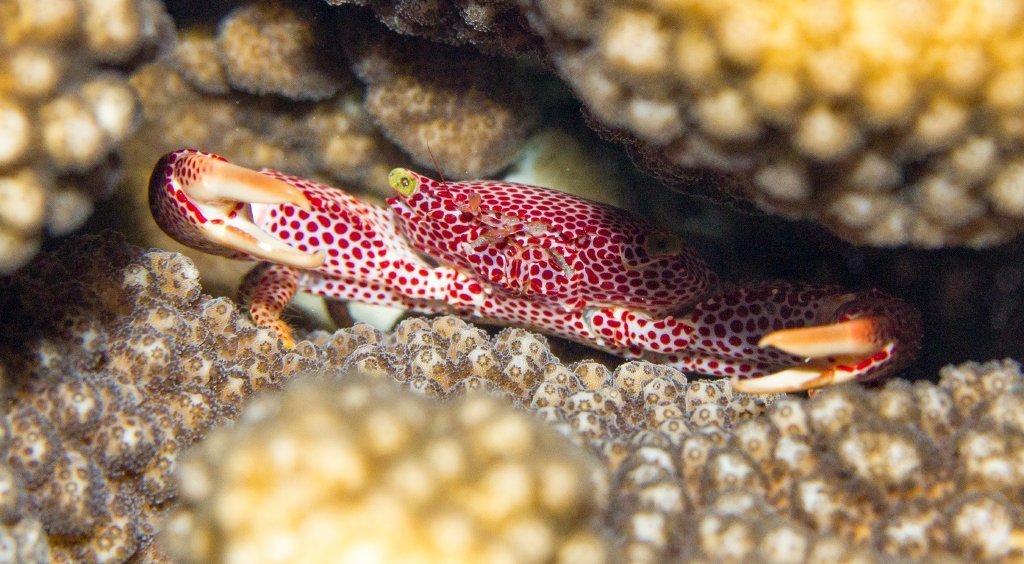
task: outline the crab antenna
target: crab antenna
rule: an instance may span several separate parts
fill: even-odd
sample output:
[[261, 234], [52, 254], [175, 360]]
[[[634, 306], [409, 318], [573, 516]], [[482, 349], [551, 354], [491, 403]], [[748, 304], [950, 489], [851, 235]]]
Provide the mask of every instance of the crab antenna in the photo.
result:
[[429, 143], [425, 143], [426, 147], [431, 158], [436, 171], [440, 178], [442, 183], [446, 183], [446, 179], [445, 179], [441, 170], [439, 166], [435, 156], [430, 148]]

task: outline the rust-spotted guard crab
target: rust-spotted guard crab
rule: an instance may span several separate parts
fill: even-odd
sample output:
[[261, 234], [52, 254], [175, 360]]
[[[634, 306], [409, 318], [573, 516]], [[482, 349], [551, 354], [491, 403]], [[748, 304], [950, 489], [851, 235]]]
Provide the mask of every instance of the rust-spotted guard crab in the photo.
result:
[[338, 189], [271, 170], [252, 171], [215, 155], [185, 148], [167, 155], [156, 164], [149, 186], [151, 212], [164, 231], [182, 243], [210, 253], [263, 262], [248, 274], [240, 292], [257, 324], [276, 330], [286, 345], [292, 344], [291, 332], [280, 316], [297, 289], [335, 299], [396, 306], [423, 313], [454, 313], [492, 323], [514, 325], [554, 334], [620, 355], [667, 363], [686, 371], [732, 378], [735, 389], [748, 392], [797, 391], [850, 380], [864, 381], [890, 375], [913, 360], [920, 343], [920, 315], [908, 303], [876, 291], [854, 293], [832, 286], [773, 281], [737, 286], [720, 284], [701, 259], [676, 236], [624, 211], [545, 188], [494, 181], [450, 182], [434, 180], [406, 169], [392, 170], [388, 180], [397, 193], [387, 208], [363, 202]]

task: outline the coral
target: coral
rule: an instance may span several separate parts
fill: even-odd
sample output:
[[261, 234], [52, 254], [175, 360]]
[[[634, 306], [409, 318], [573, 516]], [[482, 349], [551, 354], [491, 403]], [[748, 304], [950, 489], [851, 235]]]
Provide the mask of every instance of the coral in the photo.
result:
[[787, 217], [814, 219], [849, 241], [882, 246], [989, 246], [1005, 241], [1024, 230], [1024, 191], [1017, 148], [1024, 134], [1020, 116], [1024, 95], [1024, 60], [1019, 29], [1024, 17], [1024, 4], [1018, 1], [986, 4], [969, 10], [953, 0], [924, 4], [867, 0], [779, 2], [580, 2], [569, 0], [535, 0], [525, 3], [532, 29], [543, 36], [551, 59], [607, 135], [627, 141], [639, 161], [667, 182], [689, 189], [696, 171], [712, 171], [719, 176], [707, 178], [727, 198], [740, 198]]
[[17, 0], [0, 4], [0, 273], [10, 273], [28, 261], [37, 252], [44, 234], [59, 236], [77, 229], [90, 216], [95, 201], [111, 193], [117, 177], [113, 159], [119, 146], [135, 128], [139, 111], [138, 101], [118, 69], [126, 69], [174, 32], [159, 0], [59, 0], [52, 2]]
[[496, 173], [510, 164], [536, 122], [539, 103], [531, 99], [538, 95], [526, 70], [514, 68], [500, 60], [482, 56], [472, 51], [433, 44], [420, 39], [404, 38], [386, 32], [371, 21], [361, 24], [354, 20], [343, 37], [356, 74], [366, 85], [366, 110], [386, 134], [424, 167], [432, 167], [432, 153], [445, 175], [454, 178], [481, 178]]
[[332, 60], [330, 44], [318, 39], [313, 14], [299, 7], [274, 3], [252, 3], [238, 7], [221, 20], [217, 34], [216, 44], [228, 83], [240, 90], [255, 94], [275, 94], [297, 100], [317, 100], [331, 97], [346, 85], [347, 73], [338, 73], [338, 61]]
[[[313, 332], [287, 353], [273, 334], [255, 328], [226, 300], [201, 295], [194, 265], [180, 254], [134, 249], [110, 234], [77, 239], [0, 283], [0, 354], [4, 385], [0, 448], [0, 533], [4, 549], [49, 553], [58, 561], [163, 555], [150, 541], [160, 521], [173, 512], [166, 534], [197, 531], [191, 539], [217, 541], [198, 532], [231, 526], [247, 535], [282, 515], [303, 516], [310, 505], [298, 494], [297, 483], [316, 493], [315, 480], [263, 481], [268, 465], [245, 464], [244, 460], [274, 460], [263, 449], [292, 457], [291, 443], [270, 441], [279, 413], [311, 435], [298, 443], [342, 446], [364, 458], [372, 445], [376, 484], [400, 483], [394, 494], [436, 499], [439, 489], [410, 487], [432, 441], [465, 437], [459, 429], [485, 430], [495, 421], [507, 459], [479, 458], [481, 473], [513, 462], [533, 468], [553, 452], [575, 452], [500, 404], [509, 401], [601, 459], [610, 478], [606, 494], [581, 496], [603, 534], [615, 539], [611, 560], [743, 560], [934, 559], [943, 555], [977, 559], [1024, 557], [1021, 474], [1016, 467], [1024, 437], [1024, 373], [1014, 360], [944, 368], [939, 383], [895, 381], [873, 390], [847, 385], [823, 391], [811, 398], [757, 398], [733, 393], [726, 381], [689, 380], [674, 369], [634, 360], [611, 369], [593, 360], [564, 365], [550, 351], [546, 338], [512, 327], [493, 335], [454, 317], [405, 319], [390, 336], [362, 324], [333, 333]], [[590, 523], [547, 508], [542, 517], [487, 526], [486, 534], [548, 541], [524, 543], [555, 555], [557, 539], [573, 538], [572, 553], [595, 559], [605, 548], [592, 533], [564, 536]], [[320, 381], [356, 371], [445, 403], [425, 403], [369, 381], [304, 388], [258, 400], [235, 429], [204, 438], [211, 429], [238, 418], [252, 392], [275, 388], [301, 374], [321, 374]], [[222, 522], [199, 493], [204, 483], [241, 488], [222, 501], [246, 505], [229, 515], [253, 520]], [[182, 489], [172, 479], [182, 447], [204, 440], [192, 470], [182, 470]], [[479, 509], [470, 494], [445, 496], [454, 516]], [[311, 461], [337, 451], [326, 445], [321, 453], [286, 467], [325, 469]], [[411, 507], [361, 498], [374, 511]], [[511, 492], [512, 475], [501, 474], [505, 489], [486, 498], [492, 502]], [[367, 403], [335, 402], [347, 390]], [[480, 420], [461, 418], [462, 409], [488, 415]], [[591, 463], [565, 467], [593, 476]], [[179, 513], [179, 490], [187, 496], [186, 513]], [[280, 509], [269, 514], [256, 510], [266, 502]], [[383, 433], [360, 430], [371, 419]], [[377, 463], [391, 460], [394, 475]], [[229, 451], [242, 462], [227, 464]], [[434, 501], [414, 507], [438, 509]]]
[[[141, 128], [124, 150], [129, 189], [120, 194], [126, 209], [146, 209], [146, 184], [153, 165], [165, 152], [185, 147], [201, 147], [253, 168], [275, 168], [323, 180], [352, 192], [377, 197], [391, 195], [386, 173], [393, 167], [408, 164], [400, 152], [377, 131], [362, 106], [362, 98], [352, 87], [330, 98], [298, 108], [280, 103], [276, 96], [254, 96], [232, 89], [225, 66], [220, 63], [220, 51], [212, 30], [196, 27], [183, 32], [171, 58], [140, 67], [130, 79], [142, 102], [143, 116]], [[147, 214], [131, 214], [119, 226], [140, 242], [188, 254], [199, 264], [209, 292], [232, 296], [249, 265], [192, 251], [165, 236]]]
[[[810, 400], [784, 399], [770, 405], [765, 416], [698, 427], [691, 423], [690, 431], [647, 438], [624, 456], [613, 491], [633, 505], [624, 519], [643, 520], [647, 526], [626, 530], [627, 546], [664, 555], [681, 551], [689, 560], [746, 561], [757, 558], [784, 561], [833, 561], [837, 558], [927, 560], [946, 555], [984, 559], [1019, 558], [1024, 552], [1024, 522], [1015, 508], [1020, 502], [1020, 479], [1010, 460], [1023, 436], [1017, 407], [1024, 397], [1024, 375], [1016, 361], [970, 363], [944, 369], [939, 383], [893, 381], [875, 392], [851, 386], [827, 389]], [[651, 490], [682, 491], [669, 496], [650, 497]], [[664, 507], [668, 499], [682, 499]]]
[[[457, 397], [471, 388], [511, 399], [602, 457], [614, 477], [606, 520], [624, 558], [656, 561], [672, 558], [745, 561], [754, 558], [825, 562], [840, 559], [926, 559], [943, 555], [992, 558], [1024, 555], [1024, 523], [1013, 508], [1020, 503], [1019, 477], [1011, 461], [1024, 439], [1024, 422], [1017, 412], [1024, 397], [1024, 376], [1017, 362], [968, 363], [942, 370], [940, 383], [893, 381], [874, 391], [851, 385], [821, 391], [811, 399], [751, 397], [733, 393], [725, 381], [690, 381], [673, 369], [644, 362], [627, 362], [611, 370], [593, 361], [564, 366], [551, 355], [545, 339], [518, 329], [506, 329], [490, 339], [477, 328], [449, 316], [430, 321], [407, 319], [395, 330], [392, 344], [365, 345], [350, 341], [344, 365], [395, 378], [411, 389], [440, 398]], [[956, 535], [942, 535], [943, 524], [956, 522]], [[977, 525], [987, 520], [1002, 527], [993, 532]], [[344, 330], [330, 339], [337, 344]]]
[[228, 301], [201, 295], [197, 271], [189, 259], [171, 252], [135, 250], [110, 233], [79, 238], [53, 253], [41, 256], [11, 278], [0, 280], [0, 359], [5, 370], [0, 449], [0, 515], [3, 550], [49, 551], [55, 561], [122, 561], [144, 548], [176, 493], [171, 477], [178, 452], [218, 422], [231, 418], [242, 401], [252, 392], [274, 386], [288, 374], [277, 337], [256, 328]]
[[415, 35], [454, 45], [471, 44], [489, 54], [518, 54], [535, 52], [539, 47], [539, 41], [529, 30], [513, 3], [501, 0], [327, 0], [328, 5], [352, 4], [369, 7], [381, 21], [394, 31], [404, 35]]
[[449, 403], [432, 402], [397, 389], [393, 383], [378, 379], [343, 376], [340, 382], [300, 383], [285, 392], [255, 400], [241, 413], [239, 425], [211, 434], [176, 470], [182, 505], [168, 520], [162, 541], [180, 562], [362, 561], [370, 557], [389, 562], [480, 562], [603, 562], [609, 549], [595, 528], [606, 488], [602, 465], [546, 426], [487, 395], [475, 395]]

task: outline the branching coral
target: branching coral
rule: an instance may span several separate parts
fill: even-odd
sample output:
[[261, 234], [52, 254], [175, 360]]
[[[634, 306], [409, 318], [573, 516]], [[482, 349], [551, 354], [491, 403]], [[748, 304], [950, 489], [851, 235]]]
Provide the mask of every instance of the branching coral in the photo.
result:
[[332, 5], [353, 4], [370, 7], [377, 17], [391, 29], [401, 34], [419, 36], [454, 45], [471, 44], [486, 52], [494, 54], [524, 53], [537, 50], [539, 41], [528, 29], [514, 4], [501, 0], [327, 0]]
[[603, 562], [606, 558], [605, 540], [594, 530], [606, 485], [602, 465], [548, 427], [492, 398], [478, 395], [450, 403], [435, 403], [398, 390], [392, 382], [345, 376], [340, 383], [302, 384], [285, 393], [256, 400], [241, 415], [241, 424], [211, 435], [181, 465], [177, 473], [183, 508], [169, 519], [163, 539], [180, 562], [272, 562], [317, 561], [360, 562], [372, 559], [384, 562]]
[[952, 0], [931, 3], [854, 0], [782, 2], [579, 2], [571, 0], [536, 0], [527, 3], [532, 28], [544, 36], [551, 59], [597, 120], [613, 134], [631, 140], [644, 163], [666, 178], [684, 178], [687, 170], [711, 169], [733, 179], [728, 189], [766, 209], [792, 217], [814, 218], [850, 241], [886, 246], [905, 244], [928, 247], [952, 245], [991, 246], [1024, 230], [1024, 178], [1017, 149], [1024, 134], [1021, 117], [1024, 100], [1024, 45], [1018, 31], [1024, 18], [1024, 5], [1016, 0], [968, 7]]
[[220, 60], [223, 64], [228, 82], [237, 89], [255, 94], [277, 94], [294, 100], [316, 100], [330, 97], [346, 85], [347, 73], [340, 72], [332, 43], [324, 41], [316, 32], [313, 14], [297, 6], [274, 3], [254, 3], [241, 6], [230, 13], [220, 22], [216, 40]]
[[[1024, 397], [1024, 377], [1017, 362], [1005, 361], [980, 365], [971, 363], [943, 370], [940, 385], [896, 381], [873, 393], [851, 386], [826, 390], [809, 401], [786, 399], [771, 405], [766, 417], [747, 419], [711, 433], [670, 433], [635, 444], [621, 466], [617, 489], [624, 498], [638, 504], [635, 515], [661, 514], [657, 534], [626, 531], [637, 551], [682, 550], [696, 560], [737, 561], [770, 557], [787, 561], [834, 561], [836, 548], [844, 558], [892, 556], [904, 559], [931, 559], [943, 554], [986, 560], [1024, 555], [1024, 522], [1017, 511], [1020, 479], [1011, 462], [1024, 436], [1017, 407]], [[658, 487], [681, 491], [681, 502], [667, 512], [647, 492]]]
[[366, 85], [366, 108], [384, 132], [423, 166], [432, 166], [431, 151], [444, 173], [453, 178], [482, 178], [501, 170], [513, 160], [536, 121], [539, 103], [530, 103], [535, 91], [523, 73], [499, 61], [468, 51], [437, 45], [418, 39], [404, 38], [385, 32], [372, 22], [353, 19], [344, 35], [355, 73]]
[[112, 69], [125, 66], [144, 55], [173, 32], [159, 0], [60, 0], [54, 1], [10, 0], [0, 3], [0, 274], [11, 272], [33, 257], [44, 233], [62, 235], [77, 229], [91, 214], [94, 201], [112, 192], [117, 172], [111, 161], [119, 146], [136, 126], [139, 102], [120, 74]]

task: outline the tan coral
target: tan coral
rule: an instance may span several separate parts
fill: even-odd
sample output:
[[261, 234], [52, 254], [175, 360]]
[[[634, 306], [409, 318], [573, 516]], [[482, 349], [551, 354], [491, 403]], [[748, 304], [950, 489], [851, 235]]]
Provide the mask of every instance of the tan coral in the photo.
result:
[[1024, 5], [1018, 1], [989, 4], [970, 11], [952, 0], [923, 5], [866, 0], [749, 2], [627, 2], [581, 3], [574, 0], [534, 0], [524, 4], [532, 29], [540, 34], [555, 65], [608, 134], [627, 142], [649, 169], [682, 190], [698, 170], [713, 170], [725, 200], [740, 195], [760, 208], [789, 217], [813, 219], [852, 242], [883, 246], [992, 246], [1024, 231], [1015, 148], [1021, 140], [1020, 112], [1024, 89], [1023, 46], [1018, 31], [1024, 18]]
[[[166, 502], [175, 492], [167, 477], [180, 450], [234, 410], [251, 390], [274, 386], [282, 377], [281, 352], [276, 338], [271, 341], [240, 317], [232, 304], [201, 295], [196, 269], [188, 259], [171, 253], [133, 249], [111, 233], [82, 238], [32, 263], [19, 275], [6, 281], [0, 304], [0, 357], [8, 371], [3, 412], [0, 518], [4, 523], [4, 550], [50, 551], [55, 561], [107, 560], [124, 561], [149, 543]], [[241, 340], [242, 354], [228, 360], [228, 354], [208, 355], [223, 339]], [[232, 377], [244, 380], [246, 394], [225, 394]], [[31, 342], [20, 338], [32, 327], [45, 335]], [[263, 381], [262, 365], [276, 366], [270, 381]], [[33, 522], [40, 524], [33, 540], [26, 536]]]
[[471, 44], [484, 51], [492, 54], [527, 53], [539, 49], [538, 40], [528, 29], [515, 6], [504, 1], [482, 0], [327, 0], [330, 5], [352, 4], [370, 7], [381, 22], [402, 35], [415, 35], [454, 45]]
[[443, 173], [453, 178], [482, 178], [501, 170], [512, 162], [536, 121], [538, 105], [531, 101], [532, 88], [523, 74], [496, 60], [473, 53], [381, 32], [377, 26], [352, 26], [361, 28], [345, 35], [354, 71], [366, 85], [366, 108], [386, 134], [424, 167], [431, 167], [434, 157]]
[[255, 562], [336, 559], [353, 562], [371, 556], [388, 561], [425, 561], [472, 562], [486, 560], [534, 562], [605, 561], [607, 548], [589, 521], [602, 504], [599, 465], [553, 431], [487, 396], [474, 396], [449, 404], [436, 404], [399, 391], [391, 383], [347, 376], [339, 383], [306, 384], [256, 402], [242, 416], [243, 424], [211, 436], [182, 464], [178, 472], [183, 508], [169, 520], [163, 539], [181, 561], [240, 561]]
[[237, 89], [255, 94], [274, 94], [297, 100], [318, 100], [328, 98], [346, 86], [347, 74], [338, 72], [337, 61], [330, 58], [331, 49], [317, 35], [313, 15], [307, 9], [270, 2], [247, 4], [233, 10], [220, 23], [217, 35], [218, 53], [229, 83]]
[[137, 124], [139, 103], [121, 75], [108, 69], [110, 64], [123, 65], [146, 56], [153, 47], [173, 33], [161, 2], [157, 0], [61, 0], [54, 2], [21, 0], [4, 3], [0, 8], [0, 184], [0, 273], [12, 273], [34, 255], [44, 234], [62, 235], [77, 229], [91, 214], [94, 201], [109, 195], [117, 171], [111, 159]]

